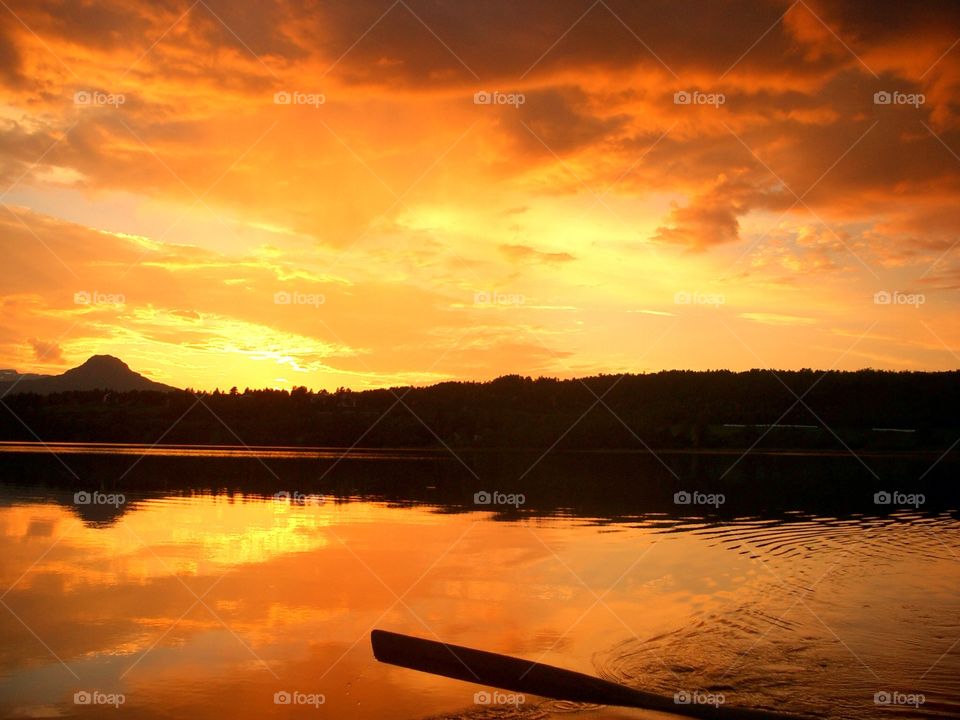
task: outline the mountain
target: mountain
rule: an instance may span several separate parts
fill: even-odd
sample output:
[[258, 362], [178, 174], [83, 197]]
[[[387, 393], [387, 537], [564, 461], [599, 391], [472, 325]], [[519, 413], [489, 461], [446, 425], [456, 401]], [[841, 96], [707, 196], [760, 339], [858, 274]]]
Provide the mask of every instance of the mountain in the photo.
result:
[[98, 390], [127, 391], [139, 390], [169, 392], [177, 388], [150, 380], [142, 375], [131, 370], [128, 365], [118, 358], [108, 355], [94, 355], [82, 364], [59, 375], [20, 374], [10, 370], [0, 370], [0, 394], [32, 393], [45, 394], [69, 391]]

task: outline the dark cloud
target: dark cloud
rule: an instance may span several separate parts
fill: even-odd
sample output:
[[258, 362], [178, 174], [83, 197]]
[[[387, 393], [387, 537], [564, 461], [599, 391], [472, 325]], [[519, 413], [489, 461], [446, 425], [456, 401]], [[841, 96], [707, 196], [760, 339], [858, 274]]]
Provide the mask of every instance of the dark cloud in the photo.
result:
[[148, 6], [113, 0], [99, 0], [95, 3], [84, 0], [32, 0], [27, 2], [12, 3], [11, 8], [34, 32], [65, 39], [82, 46], [106, 49], [126, 47], [150, 37], [152, 28], [151, 15], [165, 11], [174, 13], [175, 7], [173, 3], [161, 1]]
[[62, 353], [62, 349], [55, 341], [45, 341], [35, 338], [31, 338], [29, 342], [32, 348], [35, 359], [41, 363], [61, 364], [65, 362]]
[[25, 79], [22, 73], [22, 60], [19, 51], [12, 38], [3, 25], [0, 25], [0, 82], [11, 87], [19, 87], [23, 84]]
[[[179, 59], [163, 43], [206, 49], [203, 65], [214, 73], [224, 49], [249, 58], [254, 72], [277, 72], [292, 62], [312, 56], [341, 82], [394, 87], [437, 88], [543, 76], [572, 70], [637, 68], [662, 74], [704, 72], [718, 75], [735, 62], [790, 5], [784, 0], [736, 0], [723, 4], [702, 0], [680, 4], [665, 0], [637, 3], [630, 0], [615, 0], [593, 5], [583, 0], [542, 0], [520, 3], [504, 0], [475, 3], [451, 3], [438, 0], [410, 0], [405, 3], [380, 0], [310, 3], [297, 0], [253, 2], [214, 0], [196, 4], [181, 0], [138, 4], [109, 0], [93, 3], [77, 0], [23, 0], [11, 3], [11, 9], [39, 34], [95, 49], [134, 48], [174, 63]], [[817, 63], [800, 65], [789, 43], [786, 29], [778, 26], [740, 62], [745, 66], [774, 74], [788, 72], [815, 73]], [[267, 68], [254, 67], [261, 59]]]
[[794, 61], [800, 57], [782, 25], [769, 29], [791, 4], [777, 0], [717, 3], [706, 0], [691, 2], [613, 0], [598, 4], [574, 0], [558, 0], [520, 3], [504, 0], [476, 3], [448, 3], [435, 0], [415, 0], [392, 7], [390, 1], [361, 3], [345, 1], [324, 4], [318, 33], [322, 55], [337, 61], [337, 74], [348, 81], [381, 85], [436, 86], [492, 81], [518, 80], [524, 76], [541, 77], [565, 71], [636, 69], [666, 75], [706, 72], [719, 76], [769, 30], [768, 35], [741, 61], [745, 67], [781, 75], [785, 72], [815, 73], [826, 58], [803, 65]]
[[314, 46], [308, 37], [302, 38], [303, 45], [298, 44], [291, 36], [305, 16], [309, 17], [314, 11], [312, 3], [259, 1], [255, 2], [237, 2], [233, 0], [206, 0], [190, 12], [190, 23], [201, 32], [212, 48], [230, 47], [268, 61], [279, 60], [283, 62], [295, 61], [310, 54]]
[[805, 0], [810, 8], [837, 32], [841, 33], [853, 43], [873, 43], [919, 33], [928, 37], [932, 33], [955, 39], [957, 35], [956, 31], [960, 26], [960, 4], [951, 0], [914, 0], [908, 4], [895, 0], [873, 0], [868, 3], [853, 3], [842, 0]]
[[629, 118], [623, 114], [605, 118], [602, 108], [591, 107], [590, 97], [581, 89], [574, 87], [559, 87], [525, 93], [523, 104], [515, 108], [508, 105], [499, 108], [499, 129], [511, 138], [517, 150], [525, 154], [552, 159], [554, 154], [562, 156], [568, 153], [597, 143], [613, 136], [626, 125]]
[[713, 245], [732, 242], [739, 239], [739, 217], [749, 210], [756, 201], [757, 193], [749, 183], [721, 177], [717, 184], [705, 192], [693, 198], [688, 205], [674, 208], [670, 214], [669, 225], [659, 227], [653, 237], [655, 241], [686, 246], [699, 250]]

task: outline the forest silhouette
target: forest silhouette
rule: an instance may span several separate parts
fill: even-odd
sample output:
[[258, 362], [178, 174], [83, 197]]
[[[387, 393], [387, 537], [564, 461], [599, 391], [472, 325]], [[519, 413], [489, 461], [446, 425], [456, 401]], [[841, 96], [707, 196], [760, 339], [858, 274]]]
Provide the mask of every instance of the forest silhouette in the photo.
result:
[[360, 391], [313, 391], [306, 388], [194, 392], [190, 390], [113, 392], [93, 390], [47, 394], [13, 394], [2, 400], [10, 411], [0, 416], [0, 439], [8, 441], [62, 441], [325, 446], [371, 448], [440, 447], [484, 449], [637, 450], [668, 448], [773, 448], [909, 450], [947, 448], [960, 434], [956, 411], [960, 404], [960, 372], [896, 372], [869, 370], [845, 372], [751, 370], [747, 372], [715, 371], [670, 371], [640, 375], [608, 375], [564, 380], [507, 375], [488, 382], [447, 382], [420, 388], [405, 387]]

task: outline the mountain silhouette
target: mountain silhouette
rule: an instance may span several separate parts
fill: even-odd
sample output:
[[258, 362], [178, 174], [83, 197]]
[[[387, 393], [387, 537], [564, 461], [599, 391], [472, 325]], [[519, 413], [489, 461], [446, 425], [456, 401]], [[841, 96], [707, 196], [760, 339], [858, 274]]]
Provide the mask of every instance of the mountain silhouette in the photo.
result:
[[128, 365], [118, 358], [110, 355], [94, 355], [81, 365], [58, 375], [21, 375], [7, 371], [0, 371], [0, 394], [31, 393], [46, 394], [70, 391], [107, 390], [120, 392], [133, 391], [172, 391], [178, 388], [153, 381], [130, 369]]

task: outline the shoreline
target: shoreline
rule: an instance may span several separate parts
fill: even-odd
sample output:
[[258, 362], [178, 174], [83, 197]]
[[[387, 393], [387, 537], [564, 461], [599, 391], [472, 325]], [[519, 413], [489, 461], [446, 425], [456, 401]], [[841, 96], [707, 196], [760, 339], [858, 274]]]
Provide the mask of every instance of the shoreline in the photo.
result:
[[685, 448], [602, 448], [596, 449], [521, 447], [357, 447], [282, 445], [147, 443], [64, 441], [32, 441], [0, 440], [0, 453], [51, 454], [88, 454], [119, 455], [134, 454], [206, 457], [279, 457], [328, 459], [338, 457], [362, 459], [391, 459], [434, 460], [450, 458], [455, 455], [521, 455], [548, 451], [556, 455], [653, 456], [659, 455], [702, 456], [727, 456], [746, 455], [784, 457], [850, 457], [854, 456], [904, 458], [946, 457], [960, 450], [924, 449], [884, 450], [872, 449], [832, 450], [782, 447], [778, 448], [720, 447]]

